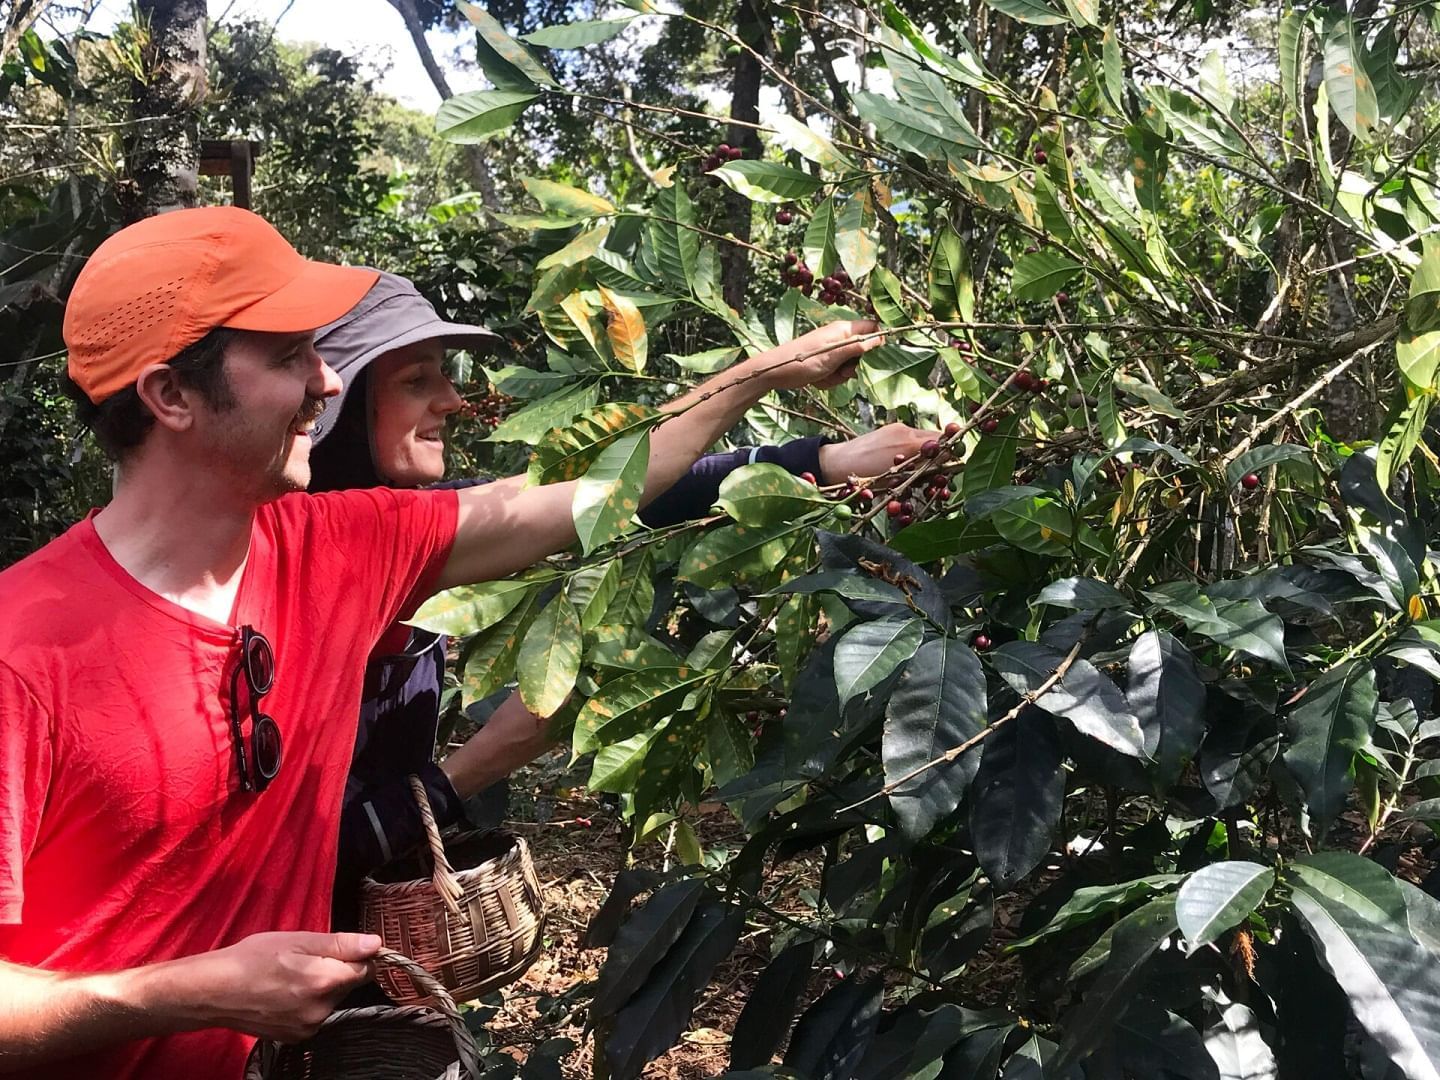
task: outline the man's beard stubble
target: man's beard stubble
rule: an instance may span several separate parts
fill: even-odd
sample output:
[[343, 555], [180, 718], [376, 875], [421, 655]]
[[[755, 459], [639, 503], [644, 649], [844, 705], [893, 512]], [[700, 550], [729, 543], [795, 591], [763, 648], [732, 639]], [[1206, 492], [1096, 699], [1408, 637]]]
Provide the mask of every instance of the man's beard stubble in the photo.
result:
[[219, 463], [235, 476], [236, 488], [253, 490], [253, 500], [258, 506], [287, 494], [307, 490], [310, 472], [307, 452], [302, 460], [294, 460], [295, 443], [302, 437], [298, 432], [326, 409], [326, 399], [308, 397], [287, 426], [283, 445], [259, 462], [253, 450], [258, 438], [242, 429], [234, 428], [213, 447]]

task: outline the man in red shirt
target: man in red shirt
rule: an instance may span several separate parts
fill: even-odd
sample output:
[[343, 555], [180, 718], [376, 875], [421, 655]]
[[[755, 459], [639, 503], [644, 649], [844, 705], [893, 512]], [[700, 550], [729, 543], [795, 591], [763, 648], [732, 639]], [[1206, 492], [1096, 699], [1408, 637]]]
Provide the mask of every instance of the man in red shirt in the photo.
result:
[[[374, 272], [307, 262], [259, 217], [233, 207], [174, 212], [121, 230], [92, 255], [69, 300], [64, 331], [81, 414], [120, 464], [114, 501], [0, 576], [0, 974], [0, 1071], [53, 1077], [237, 1077], [255, 1036], [299, 1039], [313, 1030], [345, 992], [367, 977], [377, 938], [327, 932], [339, 803], [352, 748], [365, 659], [382, 631], [436, 590], [510, 574], [574, 542], [571, 483], [526, 488], [523, 476], [457, 492], [380, 489], [307, 496], [309, 425], [340, 382], [314, 351], [312, 330], [348, 311], [374, 283]], [[873, 323], [839, 323], [738, 365], [667, 408], [679, 415], [654, 430], [645, 496], [662, 492], [761, 395], [773, 389], [838, 383], [872, 342]]]

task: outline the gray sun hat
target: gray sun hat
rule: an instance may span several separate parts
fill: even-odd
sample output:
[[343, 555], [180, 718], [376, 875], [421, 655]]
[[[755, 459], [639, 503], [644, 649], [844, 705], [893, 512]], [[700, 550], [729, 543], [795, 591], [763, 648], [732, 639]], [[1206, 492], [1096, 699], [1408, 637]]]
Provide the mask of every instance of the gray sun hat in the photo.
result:
[[461, 324], [445, 321], [407, 278], [381, 271], [377, 281], [356, 306], [339, 319], [315, 331], [315, 348], [326, 363], [339, 374], [343, 385], [340, 394], [330, 401], [310, 434], [317, 443], [333, 431], [351, 386], [359, 372], [380, 355], [418, 342], [439, 339], [448, 348], [492, 348], [504, 342], [499, 335], [480, 325]]

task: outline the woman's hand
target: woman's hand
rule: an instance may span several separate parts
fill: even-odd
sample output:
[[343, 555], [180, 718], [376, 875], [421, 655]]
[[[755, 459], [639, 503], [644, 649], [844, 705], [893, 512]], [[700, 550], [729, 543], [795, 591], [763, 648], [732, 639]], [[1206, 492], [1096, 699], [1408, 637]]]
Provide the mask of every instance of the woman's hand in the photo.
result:
[[941, 432], [917, 429], [901, 423], [893, 423], [847, 441], [823, 445], [819, 451], [822, 483], [826, 484], [844, 483], [850, 476], [871, 477], [884, 473], [893, 466], [896, 456], [912, 457], [926, 442], [941, 438]]
[[811, 386], [823, 389], [839, 385], [854, 375], [857, 362], [864, 353], [884, 342], [883, 336], [878, 335], [879, 324], [872, 320], [834, 321], [784, 345], [756, 356], [745, 364], [763, 372], [768, 383], [775, 389], [794, 389]]

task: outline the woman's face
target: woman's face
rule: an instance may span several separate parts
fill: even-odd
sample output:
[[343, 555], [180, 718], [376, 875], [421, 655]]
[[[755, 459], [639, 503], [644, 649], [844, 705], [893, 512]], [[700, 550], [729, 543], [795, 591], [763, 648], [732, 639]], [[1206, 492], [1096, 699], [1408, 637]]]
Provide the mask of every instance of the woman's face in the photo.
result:
[[379, 473], [386, 482], [396, 487], [415, 487], [439, 481], [444, 475], [444, 432], [447, 417], [460, 409], [463, 401], [442, 369], [444, 350], [440, 341], [425, 341], [386, 353], [373, 362], [370, 375], [373, 449]]

